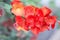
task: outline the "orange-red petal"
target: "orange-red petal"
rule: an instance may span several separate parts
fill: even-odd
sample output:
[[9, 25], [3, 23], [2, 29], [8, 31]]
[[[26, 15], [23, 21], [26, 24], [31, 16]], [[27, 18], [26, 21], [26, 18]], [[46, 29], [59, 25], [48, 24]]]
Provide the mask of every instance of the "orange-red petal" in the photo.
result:
[[43, 11], [43, 15], [46, 16], [48, 16], [51, 12], [51, 10], [50, 9], [46, 7], [42, 7], [41, 10]]

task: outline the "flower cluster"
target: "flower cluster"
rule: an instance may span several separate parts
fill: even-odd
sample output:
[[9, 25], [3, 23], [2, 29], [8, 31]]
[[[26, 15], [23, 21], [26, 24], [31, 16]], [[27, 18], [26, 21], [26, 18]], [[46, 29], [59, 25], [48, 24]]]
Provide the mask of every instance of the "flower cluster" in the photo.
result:
[[[43, 31], [48, 30], [51, 28], [54, 29], [56, 21], [56, 16], [54, 16], [50, 15], [51, 11], [49, 8], [45, 7], [40, 8], [32, 6], [25, 6], [21, 3], [23, 2], [15, 1], [13, 2], [11, 3], [13, 3], [12, 6], [12, 10], [13, 14], [15, 14], [16, 15], [15, 20], [18, 26], [19, 27], [16, 27], [17, 30], [21, 30], [25, 31], [23, 30], [27, 31], [31, 30], [34, 34], [38, 34], [38, 33]], [[17, 4], [18, 4], [18, 5], [17, 6]]]

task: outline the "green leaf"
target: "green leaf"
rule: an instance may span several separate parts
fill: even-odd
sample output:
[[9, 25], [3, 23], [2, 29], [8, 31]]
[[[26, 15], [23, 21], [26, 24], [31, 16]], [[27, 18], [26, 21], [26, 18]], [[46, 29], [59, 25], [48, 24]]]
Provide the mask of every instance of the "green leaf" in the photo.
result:
[[3, 2], [3, 0], [0, 0], [0, 2]]
[[3, 2], [0, 2], [0, 6], [4, 8], [6, 12], [11, 13], [10, 11], [11, 7], [12, 6], [8, 4]]
[[31, 1], [37, 2], [37, 3], [41, 1], [42, 0], [33, 0]]
[[10, 34], [10, 37], [16, 37], [16, 32], [13, 28]]
[[0, 40], [8, 40], [9, 37], [4, 35], [0, 35]]
[[25, 4], [23, 5], [28, 5], [26, 6], [30, 5], [38, 7], [41, 7], [42, 5], [41, 3], [40, 5], [40, 0], [20, 0]]

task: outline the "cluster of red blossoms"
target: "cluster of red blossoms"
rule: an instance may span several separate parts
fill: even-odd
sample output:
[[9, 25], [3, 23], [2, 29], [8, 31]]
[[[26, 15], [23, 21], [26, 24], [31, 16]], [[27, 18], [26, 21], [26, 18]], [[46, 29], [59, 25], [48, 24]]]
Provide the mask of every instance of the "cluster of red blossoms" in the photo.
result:
[[50, 15], [51, 11], [49, 8], [45, 7], [40, 8], [32, 6], [25, 6], [21, 3], [23, 2], [17, 1], [13, 1], [12, 4], [12, 10], [13, 14], [17, 15], [16, 16], [15, 19], [16, 23], [18, 26], [16, 28], [18, 31], [21, 30], [25, 31], [23, 30], [27, 31], [31, 30], [33, 32], [31, 33], [38, 34], [40, 32], [47, 30], [51, 29], [50, 28], [54, 29], [56, 21], [56, 16], [54, 16]]

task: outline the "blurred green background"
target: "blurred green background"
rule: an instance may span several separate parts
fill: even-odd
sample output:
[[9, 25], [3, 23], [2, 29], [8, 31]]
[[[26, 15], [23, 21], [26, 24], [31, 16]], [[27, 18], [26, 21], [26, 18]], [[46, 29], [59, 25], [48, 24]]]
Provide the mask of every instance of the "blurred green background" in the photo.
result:
[[[11, 10], [11, 6], [10, 3], [12, 0], [0, 0], [0, 14], [1, 16], [0, 16], [0, 40], [30, 40], [30, 38], [33, 34], [30, 31], [28, 33], [25, 33], [26, 32], [20, 31], [20, 32], [18, 32], [14, 29], [12, 24], [14, 23], [14, 15], [11, 12], [10, 10]], [[24, 3], [24, 5], [32, 5], [37, 7], [39, 7], [39, 8], [43, 6], [49, 7], [52, 10], [52, 15], [56, 15], [57, 16], [57, 20], [60, 20], [60, 0], [21, 0]], [[51, 32], [46, 31], [46, 33], [43, 32], [43, 34], [39, 34], [39, 36], [37, 37], [37, 40], [48, 40], [50, 38], [50, 35], [52, 35], [52, 33], [56, 30], [60, 29], [60, 25], [58, 23], [56, 23], [56, 28], [54, 30], [51, 30]], [[49, 36], [46, 37], [47, 33]], [[3, 10], [1, 11], [1, 10]], [[49, 33], [51, 33], [49, 34]], [[43, 34], [45, 34], [43, 35]], [[18, 36], [18, 35], [20, 35]], [[43, 36], [41, 37], [41, 36]], [[45, 37], [44, 37], [45, 36]], [[45, 37], [46, 37], [46, 38]], [[40, 39], [39, 39], [40, 38]], [[45, 38], [45, 39], [44, 38]]]

